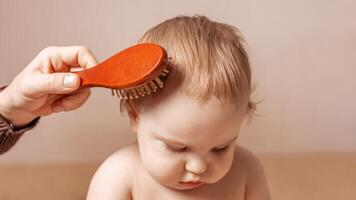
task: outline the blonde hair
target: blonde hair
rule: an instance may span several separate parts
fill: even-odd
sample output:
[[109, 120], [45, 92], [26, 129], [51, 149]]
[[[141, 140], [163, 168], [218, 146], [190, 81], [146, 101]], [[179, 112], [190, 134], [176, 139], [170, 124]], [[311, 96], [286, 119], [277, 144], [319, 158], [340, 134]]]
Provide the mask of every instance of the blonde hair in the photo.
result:
[[[195, 16], [191, 17], [183, 16], [178, 16], [167, 20], [147, 31], [138, 42], [145, 43], [147, 42], [159, 44], [166, 49], [169, 59], [167, 63], [170, 73], [165, 85], [174, 84], [174, 88], [182, 88], [185, 94], [198, 100], [204, 101], [213, 96], [217, 97], [220, 101], [240, 105], [244, 104], [249, 114], [255, 110], [255, 104], [250, 100], [251, 86], [251, 70], [245, 42], [241, 33], [236, 27], [229, 25], [213, 21], [204, 16]], [[121, 112], [129, 111], [131, 109], [139, 110], [137, 108], [145, 104], [146, 106], [153, 102], [152, 99], [158, 99], [162, 90], [152, 95], [132, 100], [120, 101], [120, 108]], [[166, 90], [166, 86], [162, 89]]]

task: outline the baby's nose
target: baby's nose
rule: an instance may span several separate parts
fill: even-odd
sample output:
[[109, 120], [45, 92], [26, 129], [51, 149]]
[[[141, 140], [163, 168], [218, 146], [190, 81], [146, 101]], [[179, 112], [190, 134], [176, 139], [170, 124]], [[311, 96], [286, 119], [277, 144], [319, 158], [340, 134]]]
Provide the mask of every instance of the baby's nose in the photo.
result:
[[185, 169], [185, 170], [195, 174], [200, 174], [204, 173], [207, 169], [207, 162], [202, 158], [198, 156], [194, 156], [196, 157], [192, 157], [186, 162]]

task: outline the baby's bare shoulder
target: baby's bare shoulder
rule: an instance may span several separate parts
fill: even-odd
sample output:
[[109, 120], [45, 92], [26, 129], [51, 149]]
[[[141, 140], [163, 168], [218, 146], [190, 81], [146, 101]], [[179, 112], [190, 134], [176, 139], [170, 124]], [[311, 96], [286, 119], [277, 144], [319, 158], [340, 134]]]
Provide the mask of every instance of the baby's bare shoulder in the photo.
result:
[[233, 181], [240, 180], [241, 185], [246, 185], [247, 181], [248, 181], [249, 175], [254, 167], [259, 164], [258, 160], [257, 160], [256, 156], [246, 149], [240, 146], [236, 146], [235, 151], [233, 162], [229, 173], [229, 176], [227, 177], [229, 181]]
[[135, 170], [136, 163], [139, 157], [138, 152], [137, 146], [136, 144], [132, 144], [122, 148], [114, 153], [105, 160], [99, 169], [102, 168], [105, 170], [110, 171], [111, 174], [114, 175], [118, 173], [122, 174], [123, 171], [127, 175], [128, 175], [134, 170]]
[[237, 146], [235, 149], [235, 159], [234, 159], [236, 163], [239, 167], [243, 167], [247, 169], [249, 169], [255, 167], [256, 165], [260, 165], [260, 161], [258, 159], [252, 152], [241, 146]]
[[138, 152], [136, 146], [133, 144], [119, 150], [106, 159], [99, 168], [96, 172], [90, 184], [88, 195], [87, 199], [130, 199], [132, 184], [132, 180], [134, 172], [136, 166]]
[[136, 164], [137, 161], [138, 163], [139, 155], [137, 143], [133, 143], [129, 145], [122, 148], [111, 155], [105, 162], [107, 161], [113, 164], [114, 165], [128, 166], [129, 168], [127, 169], [133, 169], [132, 166], [132, 164]]
[[246, 187], [245, 192], [246, 192], [245, 196], [247, 200], [262, 199], [270, 199], [270, 196], [268, 188], [264, 170], [262, 164], [258, 158], [251, 152], [240, 146], [236, 148], [235, 157], [236, 165], [235, 169], [243, 172], [246, 178]]

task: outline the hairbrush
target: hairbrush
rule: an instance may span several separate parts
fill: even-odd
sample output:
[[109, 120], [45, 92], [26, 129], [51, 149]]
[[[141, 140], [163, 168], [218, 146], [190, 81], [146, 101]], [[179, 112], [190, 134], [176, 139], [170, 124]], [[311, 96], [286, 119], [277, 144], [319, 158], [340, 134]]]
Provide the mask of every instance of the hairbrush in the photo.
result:
[[162, 88], [169, 74], [169, 70], [166, 65], [167, 61], [167, 54], [164, 48], [156, 44], [150, 43], [143, 43], [132, 46], [117, 53], [94, 67], [80, 71], [73, 72], [80, 76], [81, 82], [81, 87], [103, 87], [112, 89], [112, 95], [115, 95], [124, 100], [133, 99], [146, 96], [157, 91]]

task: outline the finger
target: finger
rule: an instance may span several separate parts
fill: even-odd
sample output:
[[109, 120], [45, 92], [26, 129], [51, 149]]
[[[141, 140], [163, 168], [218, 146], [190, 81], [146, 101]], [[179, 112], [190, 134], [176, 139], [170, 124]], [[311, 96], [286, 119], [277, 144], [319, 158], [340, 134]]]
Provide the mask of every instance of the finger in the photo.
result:
[[72, 46], [70, 47], [61, 47], [61, 51], [59, 53], [61, 58], [65, 64], [72, 66], [79, 66], [85, 69], [87, 69], [93, 67], [98, 64], [97, 60], [96, 59], [92, 53], [87, 47], [83, 46]]
[[90, 90], [88, 89], [83, 89], [78, 92], [69, 96], [64, 97], [54, 102], [51, 107], [53, 112], [68, 111], [76, 109], [82, 106], [90, 96]]
[[55, 72], [68, 72], [71, 67], [78, 67], [86, 69], [96, 66], [98, 63], [96, 59], [88, 48], [83, 46], [69, 46], [65, 47], [48, 47], [41, 51], [38, 57], [36, 57], [37, 63], [37, 68], [40, 68], [44, 72], [50, 73]]
[[[59, 73], [45, 74], [37, 73], [31, 76], [31, 80], [23, 80], [23, 84], [24, 89], [23, 90], [26, 94], [26, 96], [33, 98], [39, 98], [46, 95], [53, 94], [68, 94], [78, 89], [80, 85], [80, 77], [73, 73]], [[29, 77], [26, 78], [29, 79]]]

